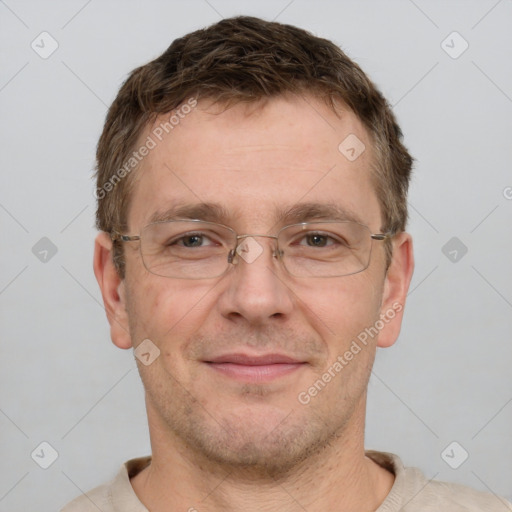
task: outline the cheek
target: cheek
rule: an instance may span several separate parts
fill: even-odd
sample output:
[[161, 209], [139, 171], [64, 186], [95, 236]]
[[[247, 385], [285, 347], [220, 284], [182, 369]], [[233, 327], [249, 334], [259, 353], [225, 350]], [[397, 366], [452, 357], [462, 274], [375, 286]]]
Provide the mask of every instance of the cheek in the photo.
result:
[[[214, 285], [200, 285], [193, 281], [182, 281], [162, 278], [158, 276], [146, 275], [136, 286], [132, 286], [130, 292], [129, 310], [130, 324], [135, 345], [141, 340], [148, 338], [158, 345], [161, 350], [175, 352], [180, 349], [180, 344], [191, 338], [194, 332], [200, 328], [214, 300], [212, 289]], [[174, 347], [167, 347], [170, 339]]]
[[315, 283], [309, 287], [298, 288], [293, 290], [299, 299], [298, 304], [302, 309], [303, 314], [309, 319], [314, 330], [319, 333], [325, 341], [328, 349], [330, 344], [342, 345], [351, 339], [367, 327], [373, 324], [380, 314], [381, 286], [376, 284], [376, 276], [372, 276], [369, 271], [354, 275], [326, 280], [325, 284]]

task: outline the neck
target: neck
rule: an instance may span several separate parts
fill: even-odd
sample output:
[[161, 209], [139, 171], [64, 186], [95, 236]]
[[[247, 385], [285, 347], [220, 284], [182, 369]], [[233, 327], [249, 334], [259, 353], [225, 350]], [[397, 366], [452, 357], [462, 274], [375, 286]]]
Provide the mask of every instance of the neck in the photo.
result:
[[[364, 425], [365, 399], [358, 406], [345, 430], [326, 446], [286, 473], [277, 475], [264, 474], [245, 468], [220, 467], [195, 452], [174, 435], [170, 434], [163, 423], [148, 409], [153, 457], [150, 465], [131, 480], [133, 488], [144, 505], [153, 512], [182, 510], [215, 512], [277, 510], [285, 512], [305, 509], [309, 512], [336, 510], [347, 512], [375, 511], [384, 500], [392, 487], [394, 476], [364, 455]], [[169, 509], [171, 502], [175, 508]]]

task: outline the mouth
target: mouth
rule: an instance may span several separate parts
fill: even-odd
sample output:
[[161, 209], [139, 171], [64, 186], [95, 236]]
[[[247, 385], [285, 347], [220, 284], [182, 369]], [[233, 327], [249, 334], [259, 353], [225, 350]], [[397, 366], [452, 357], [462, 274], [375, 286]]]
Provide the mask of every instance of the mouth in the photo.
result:
[[299, 370], [307, 364], [306, 362], [297, 360], [288, 356], [277, 354], [269, 354], [258, 356], [253, 356], [237, 353], [221, 355], [220, 356], [204, 362], [213, 370], [222, 374], [227, 377], [245, 382], [265, 382], [286, 376]]

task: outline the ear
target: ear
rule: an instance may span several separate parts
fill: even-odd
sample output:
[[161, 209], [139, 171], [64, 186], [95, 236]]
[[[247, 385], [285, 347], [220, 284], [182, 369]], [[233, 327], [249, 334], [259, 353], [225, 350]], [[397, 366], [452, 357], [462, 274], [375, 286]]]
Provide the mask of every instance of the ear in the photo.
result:
[[105, 311], [110, 325], [111, 339], [116, 346], [123, 349], [129, 349], [132, 345], [129, 329], [128, 314], [126, 309], [125, 286], [125, 282], [121, 279], [113, 262], [112, 254], [113, 244], [109, 235], [104, 232], [100, 232], [97, 236], [95, 241], [94, 260], [93, 264], [95, 275], [101, 290]]
[[394, 344], [400, 332], [406, 298], [414, 268], [414, 262], [412, 238], [408, 233], [403, 232], [396, 235], [393, 240], [393, 248], [392, 259], [385, 278], [384, 283], [383, 295], [381, 305], [380, 317], [384, 324], [384, 326], [380, 332], [377, 343], [377, 347], [388, 347]]

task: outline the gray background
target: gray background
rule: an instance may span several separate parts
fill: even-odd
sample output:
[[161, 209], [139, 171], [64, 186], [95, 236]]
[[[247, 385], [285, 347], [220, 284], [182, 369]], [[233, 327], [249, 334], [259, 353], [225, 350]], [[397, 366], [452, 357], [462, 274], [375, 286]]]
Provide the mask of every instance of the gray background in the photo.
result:
[[[92, 268], [94, 198], [91, 178], [95, 147], [107, 108], [129, 71], [160, 54], [176, 37], [234, 14], [251, 14], [300, 26], [337, 42], [376, 81], [395, 108], [409, 148], [417, 160], [410, 195], [410, 230], [415, 240], [416, 268], [407, 304], [403, 330], [395, 347], [379, 351], [369, 390], [366, 447], [399, 453], [406, 465], [419, 466], [429, 477], [457, 482], [512, 498], [512, 280], [511, 261], [512, 175], [511, 171], [512, 95], [512, 1], [316, 1], [296, 0], [241, 2], [221, 0], [159, 1], [0, 1], [1, 79], [1, 158], [0, 219], [2, 229], [0, 286], [1, 344], [0, 373], [0, 419], [1, 447], [0, 512], [55, 511], [76, 495], [112, 477], [123, 460], [150, 453], [142, 390], [132, 353], [113, 347]], [[470, 456], [458, 469], [451, 469], [440, 453], [455, 440]], [[42, 31], [48, 31], [60, 46], [45, 60], [30, 47], [33, 40], [41, 47]], [[46, 471], [36, 463], [52, 462], [49, 448], [37, 448], [46, 440], [60, 455]], [[46, 241], [32, 249], [45, 236], [58, 248], [41, 262]], [[462, 460], [461, 447], [449, 452], [452, 465]], [[456, 58], [465, 43], [451, 32], [457, 31], [470, 47]]]

